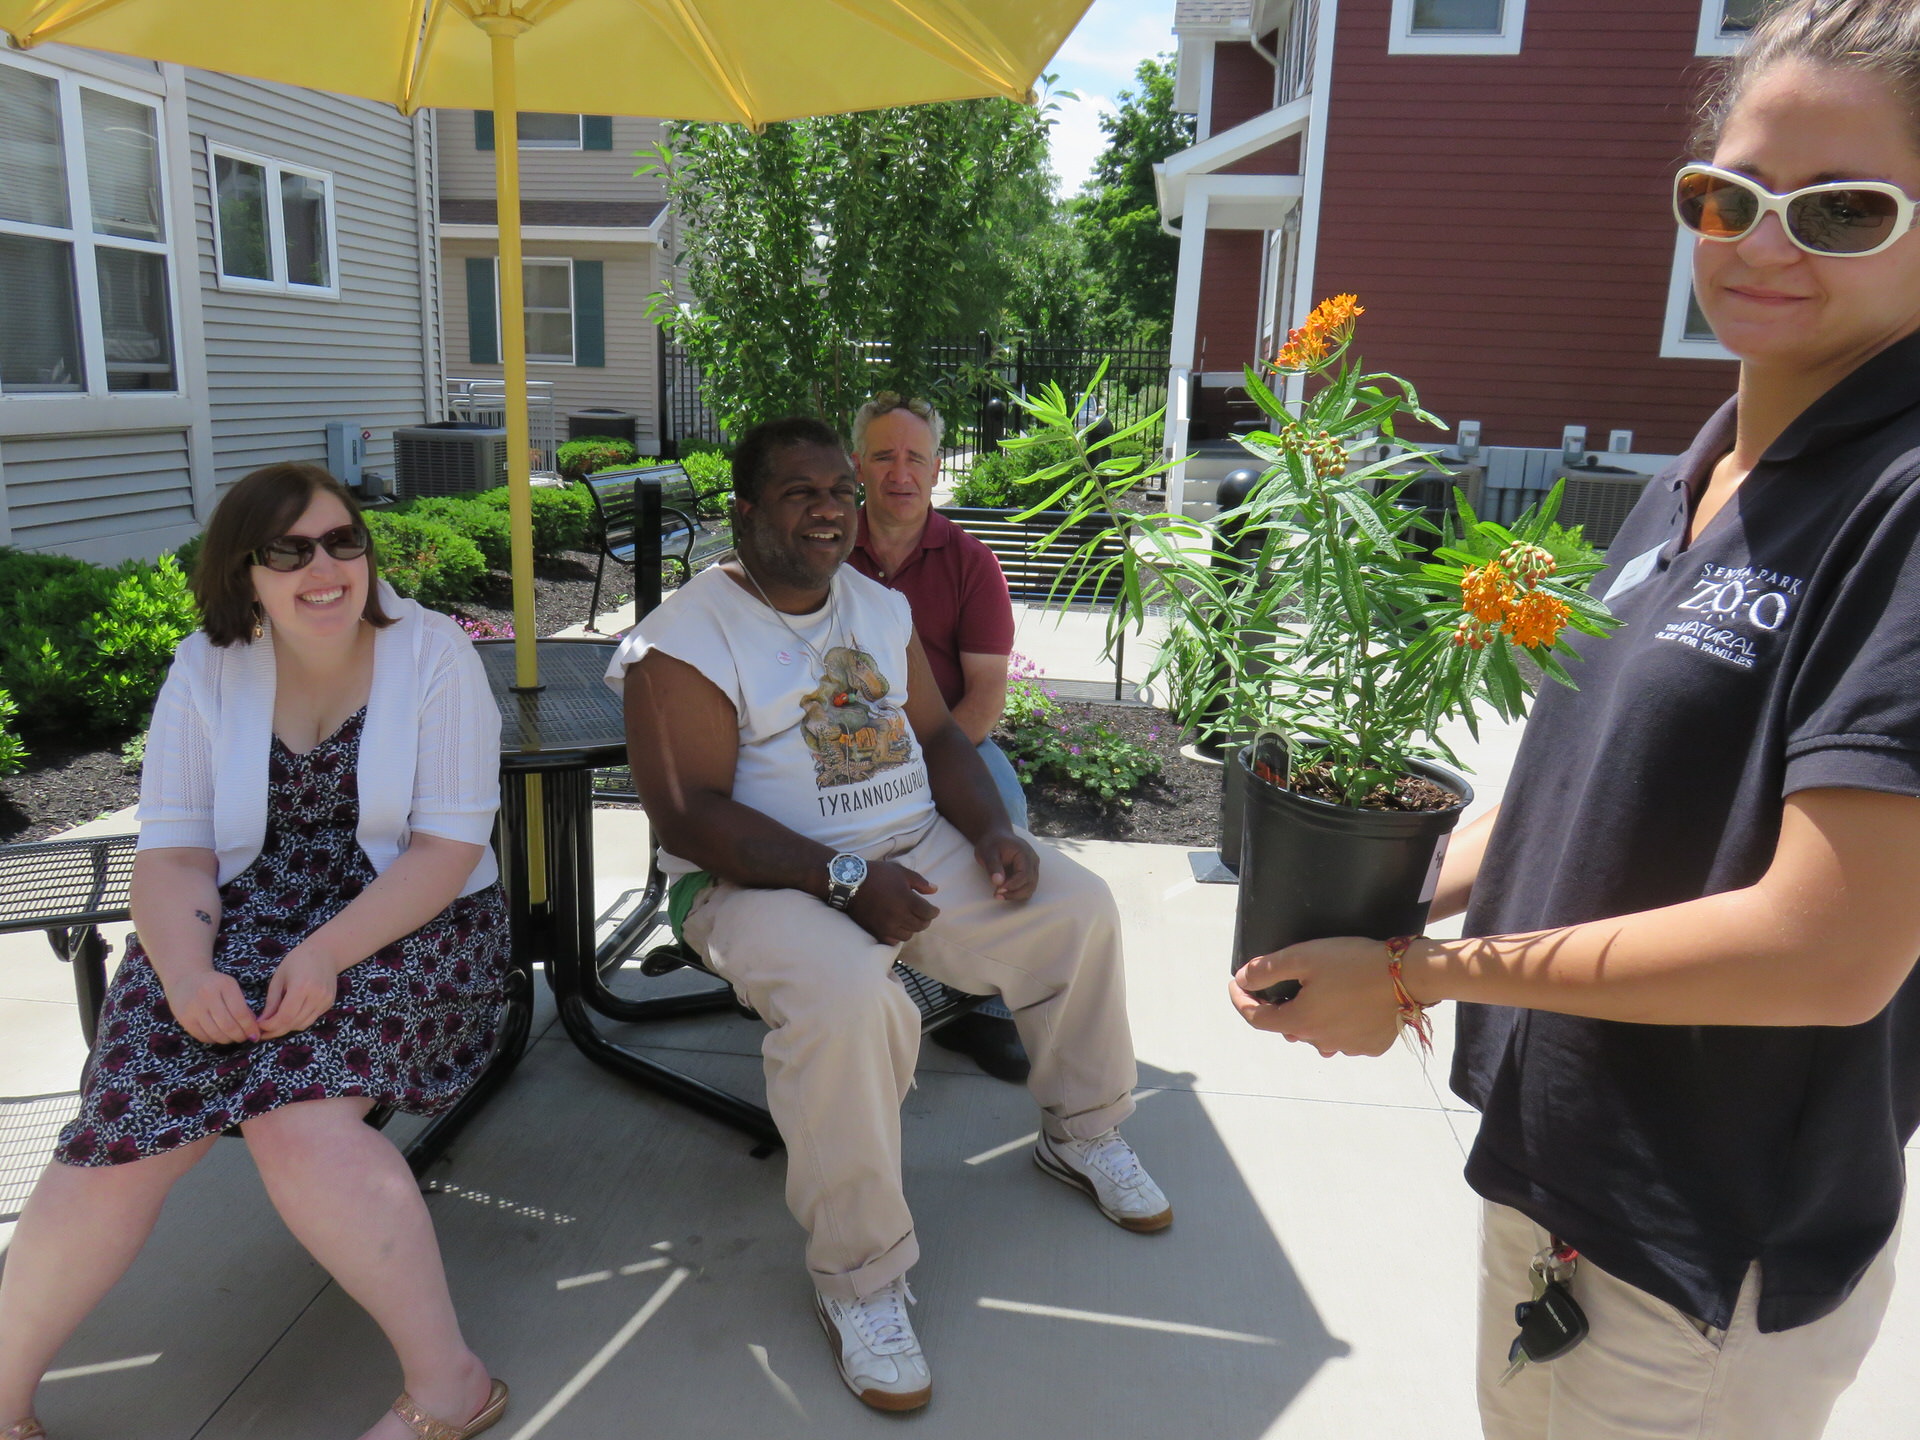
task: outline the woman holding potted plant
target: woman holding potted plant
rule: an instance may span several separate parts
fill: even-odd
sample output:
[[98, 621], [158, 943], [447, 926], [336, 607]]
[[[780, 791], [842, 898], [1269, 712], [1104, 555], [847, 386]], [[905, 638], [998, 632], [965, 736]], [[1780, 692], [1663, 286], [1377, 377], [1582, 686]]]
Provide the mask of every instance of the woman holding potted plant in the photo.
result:
[[[1791, 0], [1759, 27], [1707, 106], [1699, 163], [1676, 176], [1675, 212], [1696, 237], [1696, 293], [1720, 340], [1742, 360], [1739, 391], [1623, 525], [1596, 589], [1625, 625], [1586, 651], [1575, 692], [1556, 690], [1537, 705], [1501, 810], [1459, 837], [1440, 879], [1435, 914], [1467, 911], [1466, 940], [1314, 940], [1251, 961], [1232, 990], [1245, 1019], [1334, 1053], [1381, 1054], [1423, 1001], [1462, 1000], [1453, 1087], [1484, 1114], [1466, 1175], [1486, 1201], [1479, 1394], [1488, 1436], [1814, 1438], [1872, 1342], [1888, 1300], [1904, 1184], [1901, 1148], [1920, 1122], [1920, 883], [1920, 389], [1920, 238], [1911, 233], [1920, 181], [1920, 8], [1887, 0]], [[1558, 1279], [1592, 1328], [1562, 1357], [1508, 1374], [1516, 1304], [1539, 1294]], [[1288, 979], [1302, 987], [1290, 1005], [1263, 1005], [1248, 992]]]

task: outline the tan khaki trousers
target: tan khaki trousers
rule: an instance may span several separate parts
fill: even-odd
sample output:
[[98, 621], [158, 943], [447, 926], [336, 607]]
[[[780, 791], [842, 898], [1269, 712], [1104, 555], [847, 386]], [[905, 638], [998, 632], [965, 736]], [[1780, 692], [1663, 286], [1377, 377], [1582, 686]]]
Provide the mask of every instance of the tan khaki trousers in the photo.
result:
[[865, 859], [898, 861], [936, 884], [937, 920], [904, 947], [879, 944], [852, 919], [802, 891], [747, 889], [721, 882], [709, 889], [684, 923], [685, 937], [769, 1024], [763, 1051], [769, 1107], [787, 1146], [786, 1202], [807, 1233], [806, 1263], [819, 1290], [842, 1299], [868, 1295], [906, 1272], [920, 1253], [903, 1191], [899, 1108], [913, 1079], [920, 1038], [919, 1012], [892, 970], [896, 959], [958, 990], [1003, 996], [1033, 1063], [1028, 1087], [1041, 1108], [1043, 1127], [1056, 1138], [1091, 1138], [1110, 1130], [1131, 1113], [1136, 1072], [1126, 1011], [1118, 914], [1106, 883], [1059, 852], [1028, 837], [1041, 859], [1036, 894], [1023, 904], [996, 900], [966, 838], [943, 819], [921, 835], [865, 853]]
[[1547, 1365], [1528, 1365], [1503, 1388], [1499, 1383], [1515, 1333], [1514, 1305], [1532, 1297], [1530, 1264], [1549, 1236], [1519, 1211], [1488, 1202], [1484, 1211], [1478, 1376], [1481, 1416], [1487, 1440], [1819, 1440], [1838, 1396], [1851, 1384], [1880, 1327], [1891, 1295], [1898, 1230], [1841, 1307], [1809, 1325], [1770, 1334], [1758, 1330], [1759, 1266], [1750, 1266], [1727, 1331], [1705, 1327], [1667, 1303], [1581, 1259], [1569, 1287], [1590, 1321], [1590, 1335], [1579, 1347]]

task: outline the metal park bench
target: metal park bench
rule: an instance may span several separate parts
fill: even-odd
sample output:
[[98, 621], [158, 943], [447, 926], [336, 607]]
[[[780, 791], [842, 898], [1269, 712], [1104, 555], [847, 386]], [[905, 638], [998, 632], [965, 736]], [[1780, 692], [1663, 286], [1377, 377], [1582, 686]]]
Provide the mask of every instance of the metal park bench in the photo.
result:
[[[1101, 567], [1122, 554], [1120, 542], [1108, 537], [1088, 556], [1079, 553], [1103, 528], [1094, 521], [1079, 521], [1048, 541], [1066, 517], [1065, 511], [1044, 511], [1020, 520], [1020, 510], [971, 507], [947, 507], [940, 512], [990, 549], [1001, 566], [1011, 597], [1019, 602], [1085, 605], [1096, 608], [1111, 606], [1122, 595], [1122, 572], [1117, 565], [1101, 574]], [[1124, 632], [1114, 655], [1114, 701], [1123, 700]]]
[[604, 471], [583, 479], [594, 504], [599, 556], [587, 626], [591, 630], [597, 616], [605, 565], [609, 558], [634, 570], [636, 590], [645, 590], [657, 604], [661, 570], [671, 565], [682, 584], [699, 568], [727, 554], [732, 544], [727, 530], [701, 523], [697, 515], [698, 495], [687, 472], [676, 463]]
[[82, 1030], [88, 1045], [92, 1046], [105, 987], [105, 959], [108, 948], [97, 927], [129, 919], [129, 895], [136, 836], [118, 835], [0, 845], [0, 934], [43, 929], [57, 957], [71, 965]]
[[[137, 836], [119, 834], [0, 845], [0, 934], [44, 930], [57, 957], [72, 966], [80, 1027], [90, 1051], [95, 1044], [106, 987], [105, 962], [109, 947], [97, 927], [130, 919], [130, 888]], [[417, 1176], [438, 1158], [459, 1128], [498, 1088], [519, 1058], [527, 1040], [526, 1003], [510, 1007], [488, 1069], [455, 1106], [424, 1126], [402, 1149]], [[390, 1108], [375, 1108], [366, 1117], [370, 1125], [382, 1129], [393, 1116]]]
[[[597, 967], [602, 981], [637, 954], [642, 975], [657, 979], [684, 968], [713, 975], [694, 949], [670, 937], [646, 949], [646, 941], [668, 925], [664, 900], [666, 881], [658, 866], [658, 840], [651, 840], [648, 885], [639, 904], [599, 947]], [[898, 962], [894, 971], [920, 1012], [923, 1037], [970, 1013], [987, 998], [953, 989]], [[595, 801], [639, 803], [628, 766], [596, 769], [592, 780]], [[760, 1017], [730, 985], [722, 992], [741, 1015], [757, 1021]], [[771, 1116], [767, 1115], [763, 1140], [774, 1134]]]

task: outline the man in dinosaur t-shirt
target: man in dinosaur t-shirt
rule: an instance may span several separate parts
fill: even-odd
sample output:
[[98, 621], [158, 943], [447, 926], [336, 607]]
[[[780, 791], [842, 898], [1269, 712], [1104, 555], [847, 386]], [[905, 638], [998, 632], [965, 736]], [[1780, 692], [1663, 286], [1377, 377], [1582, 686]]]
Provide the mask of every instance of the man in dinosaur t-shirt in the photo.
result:
[[875, 1409], [913, 1410], [930, 1398], [929, 1370], [907, 1314], [905, 1276], [920, 1252], [901, 1186], [899, 1107], [912, 1080], [920, 1032], [918, 1010], [893, 973], [897, 960], [960, 990], [1004, 997], [1033, 1061], [1028, 1085], [1043, 1113], [1034, 1159], [1045, 1172], [1088, 1193], [1108, 1219], [1132, 1231], [1158, 1231], [1171, 1223], [1171, 1207], [1115, 1128], [1131, 1111], [1135, 1071], [1125, 1005], [1118, 915], [1106, 883], [1052, 849], [1037, 850], [1015, 830], [973, 745], [951, 717], [932, 677], [903, 598], [844, 566], [856, 534], [856, 486], [844, 447], [821, 422], [796, 418], [754, 427], [733, 456], [735, 560], [696, 577], [627, 634], [607, 674], [624, 696], [635, 780], [657, 834], [686, 938], [771, 1026], [763, 1046], [770, 1109], [788, 1149], [787, 1202], [808, 1233], [806, 1254], [821, 1317], [845, 1383]]

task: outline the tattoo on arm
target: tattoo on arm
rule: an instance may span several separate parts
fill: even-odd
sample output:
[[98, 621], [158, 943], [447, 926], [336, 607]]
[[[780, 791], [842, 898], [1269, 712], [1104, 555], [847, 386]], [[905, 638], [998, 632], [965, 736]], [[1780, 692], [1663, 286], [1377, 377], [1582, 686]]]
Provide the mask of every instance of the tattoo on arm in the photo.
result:
[[203, 910], [197, 909], [193, 912], [195, 917], [205, 924], [210, 925], [214, 923], [212, 918], [209, 913]]

